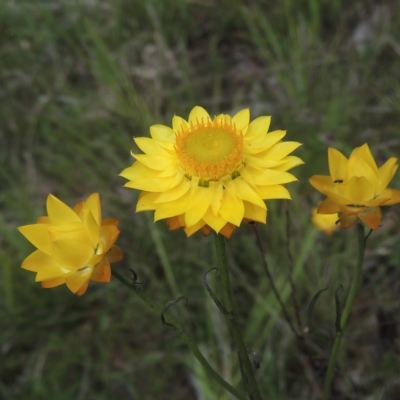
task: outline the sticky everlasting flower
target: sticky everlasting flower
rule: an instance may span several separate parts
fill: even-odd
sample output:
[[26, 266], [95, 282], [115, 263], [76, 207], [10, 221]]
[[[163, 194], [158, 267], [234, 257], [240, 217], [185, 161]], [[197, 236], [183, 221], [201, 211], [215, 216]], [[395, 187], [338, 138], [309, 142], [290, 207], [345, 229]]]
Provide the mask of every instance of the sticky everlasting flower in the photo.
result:
[[317, 212], [318, 208], [313, 208], [312, 211], [312, 221], [316, 228], [321, 231], [328, 235], [330, 235], [338, 228], [338, 224], [337, 223], [339, 219], [339, 217], [337, 213], [331, 214], [318, 214]]
[[378, 168], [367, 144], [353, 150], [348, 160], [341, 152], [333, 148], [328, 148], [328, 153], [330, 176], [315, 175], [308, 180], [316, 189], [328, 197], [321, 203], [318, 209], [318, 213], [323, 214], [339, 213], [340, 225], [345, 228], [352, 226], [358, 218], [372, 229], [377, 229], [381, 222], [381, 214], [379, 206], [391, 205], [400, 202], [400, 191], [393, 189], [387, 188], [398, 167], [397, 159], [392, 157], [382, 166]]
[[90, 280], [101, 282], [109, 282], [111, 277], [110, 263], [122, 259], [122, 251], [114, 244], [119, 234], [118, 225], [118, 220], [110, 218], [102, 220], [99, 195], [95, 193], [88, 197], [86, 201], [81, 201], [72, 209], [51, 194], [47, 197], [47, 212], [48, 216], [40, 217], [36, 224], [23, 226], [18, 229], [37, 249], [23, 261], [22, 268], [36, 272], [36, 281], [40, 281], [43, 288], [51, 288], [65, 283], [72, 292], [81, 296], [86, 290]]
[[122, 171], [121, 175], [130, 181], [124, 186], [141, 190], [136, 211], [155, 210], [154, 220], [167, 219], [170, 230], [183, 227], [188, 237], [197, 231], [207, 234], [213, 230], [227, 237], [244, 221], [266, 222], [267, 209], [263, 200], [270, 199], [290, 198], [290, 194], [283, 185], [297, 179], [286, 171], [304, 162], [297, 157], [288, 155], [301, 145], [296, 142], [281, 142], [286, 131], [275, 131], [267, 134], [270, 123], [270, 117], [262, 116], [250, 122], [249, 110], [245, 109], [232, 116], [221, 114], [212, 119], [204, 108], [196, 106], [192, 110], [187, 121], [175, 115], [172, 121], [172, 128], [162, 125], [154, 125], [150, 127], [151, 138], [141, 137], [133, 139], [144, 154], [132, 154], [136, 160], [132, 166]]

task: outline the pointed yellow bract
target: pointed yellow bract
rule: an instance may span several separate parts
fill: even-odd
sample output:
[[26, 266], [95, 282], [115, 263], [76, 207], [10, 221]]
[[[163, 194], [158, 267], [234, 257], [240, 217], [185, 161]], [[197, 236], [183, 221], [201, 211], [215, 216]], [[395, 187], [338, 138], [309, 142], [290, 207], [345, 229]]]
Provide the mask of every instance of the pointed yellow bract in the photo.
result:
[[155, 220], [167, 219], [170, 230], [183, 227], [188, 237], [199, 230], [205, 235], [213, 231], [228, 237], [243, 222], [255, 221], [266, 223], [267, 210], [264, 200], [281, 198], [290, 199], [290, 194], [283, 185], [298, 179], [286, 171], [303, 163], [302, 159], [288, 155], [301, 145], [296, 142], [281, 142], [286, 132], [278, 131], [267, 133], [271, 117], [260, 117], [250, 122], [250, 114], [248, 109], [242, 110], [232, 117], [225, 114], [221, 114], [212, 119], [206, 110], [196, 105], [192, 110], [187, 121], [180, 117], [174, 116], [171, 128], [161, 125], [154, 125], [150, 127], [151, 138], [134, 138], [135, 142], [144, 154], [132, 154], [136, 161], [119, 174], [129, 180], [124, 186], [141, 190], [136, 211], [155, 210]]
[[43, 288], [51, 288], [65, 283], [72, 292], [78, 295], [83, 295], [88, 286], [90, 280], [101, 282], [109, 282], [111, 277], [110, 262], [119, 261], [122, 257], [122, 251], [114, 244], [119, 234], [118, 225], [118, 220], [111, 218], [102, 220], [99, 195], [95, 192], [85, 201], [81, 201], [72, 209], [51, 194], [47, 198], [47, 216], [39, 218], [36, 224], [18, 227], [19, 231], [38, 249], [27, 257], [22, 264], [22, 268], [38, 273], [35, 280], [41, 282]]
[[347, 228], [353, 225], [359, 219], [372, 229], [377, 229], [381, 222], [381, 214], [379, 206], [391, 205], [400, 202], [400, 190], [387, 188], [398, 167], [397, 158], [392, 157], [382, 166], [378, 168], [367, 143], [353, 150], [348, 160], [344, 155], [334, 148], [329, 148], [328, 153], [330, 176], [315, 175], [309, 179], [310, 183], [319, 191], [328, 196], [318, 207], [318, 214], [328, 214], [339, 213], [340, 226]]

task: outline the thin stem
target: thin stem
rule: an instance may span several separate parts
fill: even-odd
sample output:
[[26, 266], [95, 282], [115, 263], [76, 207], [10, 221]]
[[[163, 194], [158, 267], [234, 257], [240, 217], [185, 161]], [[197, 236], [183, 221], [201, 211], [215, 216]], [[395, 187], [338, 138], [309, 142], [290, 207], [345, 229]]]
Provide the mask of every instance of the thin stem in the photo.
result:
[[299, 305], [297, 300], [297, 296], [295, 284], [293, 278], [293, 264], [294, 266], [292, 254], [290, 248], [291, 239], [290, 232], [290, 221], [289, 208], [288, 206], [290, 201], [286, 201], [286, 208], [285, 212], [286, 216], [286, 244], [289, 263], [289, 281], [291, 289], [291, 296], [295, 314], [298, 330], [298, 335], [303, 336], [303, 327], [300, 315], [300, 310]]
[[[196, 345], [190, 337], [180, 326], [178, 322], [168, 315], [166, 315], [165, 318], [169, 325], [172, 325], [200, 363], [208, 374], [214, 379], [223, 387], [238, 399], [241, 400], [246, 400], [245, 396], [223, 379], [211, 366], [202, 354]], [[126, 286], [132, 291], [159, 317], [162, 313], [162, 307], [152, 300], [128, 279], [118, 272], [112, 267], [112, 275]]]
[[234, 306], [231, 291], [228, 267], [226, 254], [224, 237], [215, 233], [214, 235], [218, 266], [219, 264], [220, 275], [224, 301], [225, 310], [227, 314], [227, 318], [235, 339], [239, 354], [239, 358], [246, 376], [249, 389], [251, 395], [250, 399], [258, 400], [262, 399], [255, 376], [253, 368], [251, 364], [246, 346], [243, 337], [239, 328], [235, 317]]
[[283, 302], [278, 290], [277, 289], [273, 278], [268, 266], [265, 256], [265, 252], [263, 244], [259, 233], [256, 227], [254, 229], [256, 236], [257, 243], [261, 253], [261, 261], [270, 284], [272, 290], [280, 306], [285, 319], [289, 325], [290, 329], [295, 336], [298, 337], [298, 334], [295, 329], [285, 305]]
[[334, 374], [334, 370], [338, 356], [343, 334], [356, 294], [360, 284], [362, 268], [365, 250], [366, 238], [364, 235], [364, 226], [358, 223], [357, 226], [358, 248], [357, 260], [355, 274], [352, 283], [340, 321], [340, 331], [336, 332], [336, 337], [332, 348], [329, 360], [327, 372], [325, 378], [323, 393], [323, 400], [328, 400], [330, 396], [332, 380]]
[[174, 273], [167, 253], [163, 242], [160, 233], [158, 226], [154, 224], [150, 217], [146, 215], [147, 221], [149, 225], [150, 233], [158, 255], [169, 287], [171, 292], [174, 297], [178, 297], [180, 294], [178, 285], [176, 281]]

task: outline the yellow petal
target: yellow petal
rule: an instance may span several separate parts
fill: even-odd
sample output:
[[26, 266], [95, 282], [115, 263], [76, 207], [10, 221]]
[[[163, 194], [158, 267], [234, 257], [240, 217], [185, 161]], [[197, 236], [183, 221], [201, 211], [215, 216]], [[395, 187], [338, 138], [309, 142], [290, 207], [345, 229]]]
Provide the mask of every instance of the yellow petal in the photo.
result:
[[146, 178], [151, 178], [155, 176], [159, 172], [146, 166], [141, 163], [136, 161], [133, 165], [123, 170], [119, 175], [131, 181], [135, 181], [136, 180]]
[[60, 264], [68, 268], [77, 269], [85, 266], [94, 254], [94, 249], [90, 246], [88, 244], [73, 240], [65, 239], [53, 241], [53, 255], [55, 260]]
[[175, 186], [174, 185], [175, 177], [167, 178], [161, 178], [153, 177], [146, 179], [140, 179], [133, 181], [126, 182], [124, 186], [150, 192], [162, 192]]
[[243, 200], [245, 200], [258, 206], [258, 207], [266, 209], [265, 203], [264, 202], [260, 197], [242, 177], [238, 177], [231, 182], [231, 184], [235, 186], [236, 190], [237, 196]]
[[250, 112], [248, 108], [242, 110], [237, 113], [232, 117], [232, 121], [238, 131], [240, 131], [244, 134], [246, 133], [249, 125], [250, 117]]
[[390, 192], [390, 200], [385, 201], [382, 205], [390, 205], [395, 204], [400, 202], [400, 191], [398, 190], [392, 189], [388, 189]]
[[137, 213], [138, 212], [142, 211], [153, 210], [157, 207], [154, 203], [160, 195], [161, 194], [157, 193], [141, 192], [136, 208]]
[[267, 185], [275, 185], [287, 183], [292, 182], [298, 180], [292, 174], [285, 172], [269, 169], [261, 171], [250, 167], [246, 167], [241, 170], [241, 176], [248, 182], [254, 185], [266, 186]]
[[376, 163], [367, 143], [366, 143], [361, 146], [355, 149], [350, 157], [350, 159], [354, 153], [366, 163], [368, 164], [372, 171], [376, 174], [378, 174], [378, 169]]
[[65, 278], [57, 278], [59, 279], [55, 279], [44, 281], [41, 282], [41, 286], [44, 288], [52, 288], [60, 285], [65, 284]]
[[379, 182], [377, 188], [377, 193], [381, 193], [388, 186], [394, 175], [398, 167], [397, 162], [397, 158], [392, 157], [388, 160], [387, 160], [385, 164], [380, 167], [378, 173], [379, 178]]
[[208, 209], [202, 219], [208, 225], [217, 233], [225, 226], [227, 222], [223, 217], [219, 215], [215, 215], [211, 209]]
[[[88, 282], [89, 281], [93, 271], [93, 269], [88, 267], [86, 267], [79, 270], [65, 279], [66, 280], [66, 284], [69, 290], [76, 294], [79, 290], [83, 288], [86, 290]], [[81, 292], [79, 292], [79, 295], [84, 294]]]
[[215, 215], [217, 215], [222, 204], [223, 194], [223, 186], [218, 182], [219, 183], [210, 182], [210, 188], [212, 192], [211, 207], [212, 210]]
[[250, 121], [249, 127], [246, 133], [246, 136], [250, 138], [250, 137], [259, 136], [264, 136], [268, 131], [271, 121], [271, 117], [269, 116], [260, 116], [252, 121], [251, 123]]
[[208, 113], [204, 108], [199, 106], [195, 106], [190, 112], [188, 120], [189, 124], [191, 123], [195, 124], [210, 121], [211, 121], [211, 119]]
[[50, 265], [54, 263], [53, 259], [50, 255], [46, 254], [39, 250], [36, 250], [27, 257], [23, 262], [21, 266], [22, 268], [30, 271], [37, 272], [42, 268], [46, 268]]
[[327, 198], [321, 202], [318, 207], [317, 213], [320, 214], [335, 214], [339, 212], [340, 211], [340, 207], [334, 202], [329, 198]]
[[164, 149], [153, 139], [145, 137], [138, 137], [134, 139], [134, 140], [139, 149], [143, 151], [144, 154], [155, 156], [168, 157], [171, 155]]
[[364, 177], [368, 180], [375, 191], [378, 185], [378, 172], [372, 169], [370, 165], [363, 159], [357, 155], [359, 153], [353, 153], [351, 157], [350, 157], [348, 162], [347, 167], [345, 182], [346, 184], [350, 181], [352, 177]]
[[309, 179], [310, 184], [316, 189], [324, 194], [323, 190], [327, 188], [331, 189], [329, 190], [334, 190], [334, 185], [339, 184], [339, 183], [334, 184], [331, 177], [330, 176], [320, 175], [315, 175], [310, 178]]
[[197, 224], [202, 218], [210, 206], [213, 192], [207, 187], [197, 186], [191, 189], [190, 198], [188, 202], [188, 207], [185, 214], [185, 222], [187, 227]]
[[274, 131], [267, 134], [256, 139], [251, 138], [246, 135], [244, 138], [244, 152], [247, 154], [254, 154], [262, 152], [266, 150], [274, 145], [278, 142], [286, 135], [286, 131], [280, 131]]
[[175, 115], [172, 120], [173, 131], [175, 132], [175, 133], [180, 131], [182, 129], [188, 129], [189, 127], [188, 123], [184, 119], [180, 117]]
[[288, 141], [286, 142], [281, 142], [276, 144], [272, 147], [267, 150], [260, 155], [261, 156], [266, 159], [281, 160], [285, 157], [291, 153], [296, 149], [301, 146], [301, 143]]
[[362, 176], [358, 177], [354, 175], [347, 184], [338, 185], [338, 190], [342, 189], [340, 192], [348, 199], [349, 199], [351, 204], [362, 204], [366, 201], [372, 199], [374, 196], [374, 188], [366, 177]]
[[53, 262], [47, 264], [42, 266], [39, 270], [36, 276], [35, 281], [38, 282], [48, 280], [58, 279], [62, 278], [64, 279], [68, 276], [74, 273], [75, 273], [75, 271], [68, 268], [66, 268], [57, 263], [53, 260]]
[[234, 225], [239, 226], [243, 218], [244, 214], [244, 208], [243, 201], [233, 196], [225, 189], [221, 207], [219, 213], [223, 218]]
[[[120, 231], [119, 230], [116, 226], [110, 225], [105, 225], [107, 226], [102, 226], [100, 232], [100, 240], [103, 246], [102, 253], [105, 253], [109, 251], [109, 250], [113, 245], [117, 239], [119, 235]], [[99, 252], [96, 253], [99, 254]]]
[[224, 123], [222, 124], [227, 124], [229, 125], [232, 121], [232, 117], [230, 115], [226, 114], [218, 114], [214, 119], [215, 122]]
[[[82, 222], [78, 223], [74, 222], [67, 222], [64, 224], [54, 225], [50, 225], [48, 229], [48, 234], [51, 241], [63, 239], [69, 239], [74, 240], [79, 242], [83, 242], [89, 245], [92, 243], [89, 232], [86, 226]], [[87, 210], [86, 211], [87, 213], [91, 213]]]
[[161, 219], [168, 218], [182, 214], [186, 212], [188, 201], [190, 197], [189, 191], [184, 196], [174, 201], [158, 205], [155, 211], [154, 217], [154, 221], [157, 221]]
[[[92, 247], [95, 248], [99, 241], [100, 230], [100, 226], [101, 220], [95, 220], [95, 218], [92, 213], [91, 210], [85, 208], [82, 212], [81, 215], [82, 221], [86, 227], [90, 237]], [[98, 219], [99, 215], [97, 215]]]
[[206, 225], [204, 221], [202, 220], [195, 225], [188, 227], [184, 227], [184, 230], [187, 236], [188, 237], [189, 237], [201, 229]]
[[62, 224], [66, 222], [80, 222], [78, 215], [68, 206], [60, 200], [53, 195], [49, 194], [47, 201], [47, 212], [51, 222], [51, 224]]
[[244, 218], [248, 219], [249, 220], [264, 223], [266, 223], [267, 212], [266, 208], [262, 208], [255, 205], [246, 201], [243, 202], [244, 206]]
[[321, 214], [317, 213], [317, 208], [312, 209], [312, 221], [315, 226], [321, 231], [327, 234], [327, 235], [331, 235], [338, 227], [339, 217], [337, 213], [331, 214]]
[[98, 193], [94, 193], [89, 196], [85, 202], [84, 207], [90, 211], [93, 217], [97, 224], [97, 225], [101, 225], [102, 215], [101, 216], [101, 211], [100, 198]]
[[346, 173], [346, 168], [348, 160], [341, 152], [333, 148], [328, 148], [328, 155], [329, 169], [331, 177], [333, 182], [344, 182]]
[[279, 165], [284, 163], [286, 161], [282, 160], [276, 160], [263, 157], [260, 156], [260, 154], [258, 154], [254, 156], [250, 155], [244, 155], [243, 159], [243, 163], [248, 166], [259, 169], [272, 168], [274, 168]]
[[263, 200], [272, 199], [291, 199], [290, 193], [289, 192], [284, 186], [280, 185], [272, 185], [270, 186], [259, 186], [257, 187], [259, 195]]
[[154, 201], [155, 204], [173, 201], [181, 197], [187, 193], [191, 186], [191, 182], [187, 180], [181, 184], [170, 189], [158, 195], [158, 196]]
[[133, 154], [133, 155], [137, 161], [141, 163], [145, 166], [149, 168], [157, 171], [161, 171], [169, 167], [173, 163], [174, 159], [169, 156], [152, 155], [150, 156], [146, 154]]
[[288, 171], [288, 170], [300, 165], [304, 164], [303, 160], [296, 156], [287, 156], [282, 160], [283, 162], [279, 164], [275, 167], [273, 168], [277, 171]]
[[22, 235], [23, 235], [36, 247], [43, 252], [50, 255], [52, 250], [48, 230], [50, 225], [46, 224], [34, 224], [32, 225], [28, 225], [19, 227], [18, 229]]
[[163, 125], [157, 124], [156, 125], [152, 125], [150, 128], [150, 133], [153, 139], [154, 139], [161, 142], [166, 142], [175, 143], [175, 134], [173, 130], [169, 127]]

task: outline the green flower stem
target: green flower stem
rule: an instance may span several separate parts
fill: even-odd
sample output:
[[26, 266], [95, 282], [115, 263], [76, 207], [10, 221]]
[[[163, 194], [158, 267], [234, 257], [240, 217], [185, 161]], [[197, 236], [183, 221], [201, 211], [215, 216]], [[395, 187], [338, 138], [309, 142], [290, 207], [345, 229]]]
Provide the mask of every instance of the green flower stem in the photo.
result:
[[247, 379], [247, 384], [253, 399], [258, 400], [262, 399], [255, 376], [253, 368], [250, 361], [245, 343], [235, 317], [233, 301], [231, 291], [228, 267], [225, 248], [225, 242], [223, 236], [216, 233], [214, 235], [216, 248], [217, 260], [220, 269], [220, 273], [225, 309], [231, 330], [232, 330], [238, 350], [241, 363]]
[[340, 321], [340, 331], [336, 332], [336, 337], [331, 352], [323, 389], [323, 400], [328, 400], [330, 396], [332, 379], [334, 374], [334, 370], [338, 356], [344, 330], [358, 289], [360, 284], [362, 268], [365, 250], [366, 239], [364, 235], [364, 226], [357, 222], [358, 251], [355, 273], [350, 290]]
[[178, 285], [175, 279], [172, 267], [164, 245], [157, 225], [153, 223], [150, 217], [146, 214], [147, 223], [149, 224], [150, 233], [158, 255], [160, 259], [167, 282], [173, 296], [177, 298], [180, 294]]
[[[238, 399], [241, 400], [246, 400], [245, 396], [223, 379], [211, 366], [202, 354], [194, 342], [190, 337], [180, 326], [178, 322], [168, 315], [165, 315], [165, 319], [168, 324], [173, 326], [183, 340], [208, 374], [214, 379], [223, 387]], [[146, 305], [150, 307], [155, 314], [160, 317], [162, 313], [162, 307], [152, 300], [132, 283], [131, 281], [118, 272], [112, 267], [112, 275], [120, 281], [137, 295]]]

